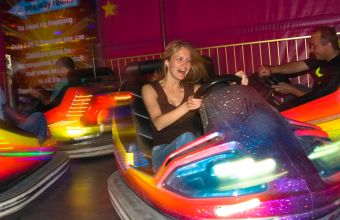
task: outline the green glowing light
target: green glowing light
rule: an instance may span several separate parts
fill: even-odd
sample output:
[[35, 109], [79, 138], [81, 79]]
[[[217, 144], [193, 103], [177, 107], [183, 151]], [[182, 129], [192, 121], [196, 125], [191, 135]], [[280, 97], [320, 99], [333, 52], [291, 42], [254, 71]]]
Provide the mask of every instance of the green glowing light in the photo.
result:
[[23, 157], [40, 156], [52, 155], [54, 153], [52, 152], [7, 152], [3, 153], [5, 152], [0, 152], [0, 156], [8, 156]]
[[322, 158], [328, 156], [334, 157], [335, 156], [339, 156], [340, 150], [340, 142], [336, 142], [328, 145], [320, 146], [314, 149], [314, 150], [310, 155], [309, 153], [308, 158], [312, 160]]

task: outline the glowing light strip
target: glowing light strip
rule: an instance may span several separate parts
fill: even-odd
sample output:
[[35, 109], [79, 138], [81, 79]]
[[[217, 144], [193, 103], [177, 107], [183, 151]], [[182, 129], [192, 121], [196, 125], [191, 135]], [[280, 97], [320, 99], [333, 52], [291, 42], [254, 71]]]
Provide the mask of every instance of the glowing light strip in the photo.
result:
[[84, 96], [82, 95], [75, 95], [74, 100], [90, 100], [92, 97], [92, 95], [88, 95]]
[[83, 116], [83, 114], [79, 114], [72, 113], [70, 114], [65, 115], [68, 117], [79, 117]]
[[[68, 113], [77, 112], [85, 112], [86, 110], [86, 109], [76, 108], [72, 108], [74, 109], [69, 109]], [[85, 107], [87, 108], [87, 106]]]
[[51, 155], [54, 153], [52, 152], [8, 152], [4, 153], [0, 152], [0, 156], [10, 156], [21, 157], [34, 156], [38, 156]]
[[335, 154], [336, 152], [339, 153], [340, 147], [340, 142], [336, 142], [328, 145], [320, 146], [314, 149], [314, 150], [310, 155], [309, 153], [308, 158], [312, 160], [320, 158], [326, 156], [326, 155]]
[[76, 95], [75, 98], [90, 98], [94, 95]]
[[78, 104], [79, 106], [79, 102], [82, 103], [89, 103], [90, 99], [85, 99], [87, 100], [83, 99], [76, 99], [78, 100], [73, 100], [73, 105], [74, 105]]
[[11, 150], [15, 148], [12, 147], [0, 147], [0, 150]]
[[68, 112], [66, 115], [66, 117], [82, 117], [84, 112], [85, 112], [88, 107], [89, 104], [91, 99], [92, 95], [76, 95], [73, 100]]
[[77, 105], [77, 107], [71, 106], [70, 109], [86, 109], [87, 107], [82, 105], [78, 107]]
[[228, 205], [220, 206], [216, 207], [214, 211], [217, 217], [226, 217], [231, 215], [249, 210], [257, 207], [260, 206], [261, 202], [259, 198], [255, 198], [244, 202], [232, 205]]
[[246, 158], [241, 160], [230, 162], [226, 162], [214, 165], [212, 169], [215, 175], [219, 177], [234, 177], [243, 179], [247, 178], [251, 178], [255, 176], [261, 176], [265, 174], [270, 173], [274, 171], [276, 166], [276, 162], [272, 159], [267, 159], [256, 162], [251, 158]]
[[70, 121], [61, 121], [48, 125], [50, 127], [64, 126], [70, 124], [74, 123], [75, 121], [76, 120], [72, 120]]
[[5, 145], [6, 146], [1, 146], [0, 149], [1, 150], [11, 150], [14, 148], [12, 147], [7, 145], [10, 145], [10, 142], [5, 139], [7, 138], [3, 137], [0, 137], [0, 145]]
[[131, 99], [132, 96], [130, 94], [128, 95], [124, 95], [114, 96], [114, 99], [118, 101], [122, 101]]
[[80, 110], [82, 109], [78, 110], [74, 109], [76, 110], [69, 111], [72, 113], [84, 113], [86, 111], [84, 110]]
[[258, 178], [255, 178], [247, 180], [240, 180], [239, 182], [225, 186], [220, 186], [221, 190], [227, 191], [228, 190], [232, 190], [236, 188], [243, 188], [250, 187], [262, 184], [271, 182], [281, 177], [286, 175], [289, 172], [285, 171], [277, 174], [271, 175], [269, 175], [264, 177], [262, 176]]

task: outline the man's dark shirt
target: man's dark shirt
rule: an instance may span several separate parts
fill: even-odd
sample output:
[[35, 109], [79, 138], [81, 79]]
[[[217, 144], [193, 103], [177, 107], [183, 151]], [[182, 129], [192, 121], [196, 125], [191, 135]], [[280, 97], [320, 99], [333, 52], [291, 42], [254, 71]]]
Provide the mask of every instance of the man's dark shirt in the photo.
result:
[[326, 84], [331, 80], [333, 79], [335, 75], [340, 73], [340, 55], [336, 56], [336, 57], [329, 61], [321, 61], [316, 59], [310, 58], [306, 60], [305, 61], [306, 65], [310, 68], [308, 69], [314, 70], [313, 75], [315, 82], [315, 86], [321, 85], [322, 84]]
[[308, 102], [313, 100], [324, 96], [336, 91], [340, 84], [340, 55], [339, 55], [329, 61], [322, 61], [311, 58], [304, 61], [308, 67], [312, 70], [314, 70], [313, 75], [315, 81], [314, 83], [313, 90], [307, 94], [288, 102], [284, 103], [279, 106], [279, 111], [283, 111], [288, 109]]

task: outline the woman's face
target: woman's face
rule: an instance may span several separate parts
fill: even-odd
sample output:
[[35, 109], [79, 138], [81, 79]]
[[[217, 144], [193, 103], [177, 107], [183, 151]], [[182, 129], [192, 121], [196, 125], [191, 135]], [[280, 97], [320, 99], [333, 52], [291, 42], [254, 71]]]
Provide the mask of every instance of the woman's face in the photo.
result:
[[184, 47], [182, 47], [176, 52], [171, 56], [170, 60], [165, 60], [165, 64], [167, 68], [167, 74], [169, 74], [176, 79], [181, 81], [185, 78], [189, 71], [191, 67], [191, 54], [190, 50]]

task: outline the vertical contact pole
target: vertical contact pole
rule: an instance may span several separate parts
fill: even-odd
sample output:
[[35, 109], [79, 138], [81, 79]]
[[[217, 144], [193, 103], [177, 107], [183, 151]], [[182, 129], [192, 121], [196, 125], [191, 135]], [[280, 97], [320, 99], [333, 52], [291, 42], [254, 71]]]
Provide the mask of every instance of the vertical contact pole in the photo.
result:
[[161, 25], [162, 37], [163, 49], [165, 49], [166, 41], [165, 26], [164, 10], [164, 7], [163, 0], [160, 0], [160, 11]]

